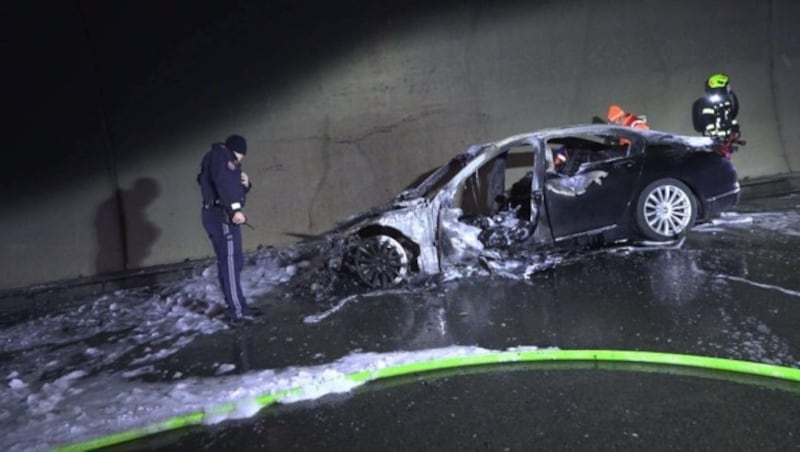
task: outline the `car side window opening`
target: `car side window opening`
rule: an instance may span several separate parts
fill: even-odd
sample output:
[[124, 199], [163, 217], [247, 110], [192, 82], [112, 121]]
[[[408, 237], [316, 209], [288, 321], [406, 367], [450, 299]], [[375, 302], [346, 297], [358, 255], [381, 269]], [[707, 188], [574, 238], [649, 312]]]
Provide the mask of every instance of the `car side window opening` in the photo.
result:
[[456, 205], [463, 211], [463, 217], [467, 219], [490, 216], [500, 213], [512, 211], [516, 213], [517, 218], [524, 221], [530, 221], [530, 200], [531, 182], [534, 158], [533, 148], [527, 144], [511, 148], [484, 164], [463, 183], [456, 197]]
[[430, 174], [418, 184], [413, 184], [408, 190], [413, 193], [426, 198], [430, 200], [438, 193], [440, 189], [450, 181], [469, 161], [470, 157], [464, 154], [460, 154], [452, 159], [445, 165]]
[[547, 164], [547, 173], [564, 177], [571, 177], [581, 173], [592, 167], [597, 167], [596, 163], [602, 163], [627, 157], [630, 152], [630, 141], [615, 136], [592, 135], [574, 136], [554, 138], [546, 142]]

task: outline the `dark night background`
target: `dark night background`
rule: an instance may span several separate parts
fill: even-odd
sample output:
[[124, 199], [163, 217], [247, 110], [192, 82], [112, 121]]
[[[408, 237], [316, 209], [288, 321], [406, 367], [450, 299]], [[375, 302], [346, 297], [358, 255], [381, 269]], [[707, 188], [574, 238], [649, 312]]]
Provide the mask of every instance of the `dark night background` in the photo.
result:
[[119, 1], [79, 0], [64, 2], [4, 2], [0, 7], [3, 57], [3, 161], [0, 165], [0, 228], [4, 275], [0, 289], [205, 258], [211, 253], [197, 220], [196, 172], [199, 158], [212, 142], [234, 132], [247, 135], [253, 151], [245, 165], [258, 187], [249, 208], [258, 229], [246, 235], [246, 248], [291, 243], [292, 233], [317, 234], [342, 219], [381, 202], [467, 145], [533, 129], [586, 122], [615, 102], [645, 113], [658, 128], [692, 134], [688, 110], [709, 72], [729, 72], [743, 105], [740, 115], [751, 151], [734, 157], [741, 177], [767, 176], [795, 170], [800, 164], [792, 143], [800, 139], [800, 69], [800, 39], [793, 26], [800, 17], [800, 3], [788, 0], [761, 2], [709, 0], [695, 1], [494, 1], [462, 0], [365, 2], [361, 1]]
[[[147, 152], [147, 137], [119, 137], [112, 126], [114, 118], [134, 116], [143, 109], [154, 109], [153, 115], [170, 116], [170, 107], [181, 112], [194, 102], [212, 103], [222, 110], [245, 100], [249, 92], [267, 87], [279, 96], [282, 88], [312, 73], [354, 42], [380, 30], [381, 26], [415, 10], [457, 7], [465, 2], [440, 2], [404, 1], [368, 2], [350, 0], [332, 2], [311, 0], [258, 2], [250, 1], [114, 1], [83, 1], [51, 3], [13, 1], [4, 5], [4, 31], [6, 120], [3, 125], [9, 164], [3, 165], [2, 182], [13, 188], [16, 196], [51, 190], [63, 182], [94, 174], [94, 170], [131, 156], [115, 155], [118, 140], [134, 140], [141, 143], [140, 152]], [[190, 77], [176, 76], [173, 58], [178, 54], [191, 64]], [[257, 55], [239, 46], [243, 32], [259, 43]], [[171, 119], [188, 128], [203, 118], [185, 116]], [[183, 46], [188, 40], [203, 42], [203, 46], [187, 51]]]

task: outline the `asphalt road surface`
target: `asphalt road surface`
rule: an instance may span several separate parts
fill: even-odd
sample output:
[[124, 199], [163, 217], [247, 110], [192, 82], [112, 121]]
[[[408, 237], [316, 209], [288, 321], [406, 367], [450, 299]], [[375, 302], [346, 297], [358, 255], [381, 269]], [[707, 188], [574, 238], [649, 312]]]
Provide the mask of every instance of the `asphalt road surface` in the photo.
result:
[[[800, 368], [800, 259], [800, 195], [747, 200], [718, 222], [693, 230], [679, 249], [623, 250], [585, 255], [522, 279], [475, 274], [410, 288], [313, 300], [280, 288], [286, 270], [258, 260], [249, 270], [248, 279], [273, 282], [252, 288], [251, 301], [265, 311], [260, 320], [232, 329], [196, 310], [186, 295], [215, 285], [209, 274], [174, 285], [123, 291], [1, 324], [0, 376], [6, 384], [0, 395], [4, 450], [27, 450], [67, 444], [124, 431], [237, 397], [248, 391], [270, 391], [289, 368], [295, 377], [322, 375], [347, 358], [475, 347], [494, 351], [520, 347], [644, 351], [705, 356]], [[345, 391], [322, 392], [308, 400], [270, 405], [232, 420], [183, 428], [114, 446], [122, 450], [792, 450], [800, 449], [800, 382], [677, 366], [635, 363], [553, 362], [477, 366], [414, 374], [376, 381]]]
[[[492, 277], [469, 277], [411, 291], [397, 291], [352, 298], [338, 304], [301, 301], [294, 303], [261, 301], [268, 315], [262, 322], [198, 339], [156, 366], [166, 375], [178, 369], [198, 374], [211, 373], [220, 359], [237, 363], [237, 371], [323, 364], [355, 352], [386, 352], [469, 345], [501, 350], [522, 345], [568, 349], [642, 350], [708, 356], [800, 367], [800, 259], [800, 196], [748, 200], [719, 222], [693, 231], [680, 249], [595, 254], [520, 280]], [[767, 378], [743, 378], [717, 371], [690, 371], [667, 366], [605, 365], [573, 363], [492, 366], [439, 372], [373, 383], [342, 395], [330, 395], [316, 400], [267, 408], [252, 418], [158, 436], [138, 445], [156, 449], [330, 450], [800, 450], [800, 385]]]

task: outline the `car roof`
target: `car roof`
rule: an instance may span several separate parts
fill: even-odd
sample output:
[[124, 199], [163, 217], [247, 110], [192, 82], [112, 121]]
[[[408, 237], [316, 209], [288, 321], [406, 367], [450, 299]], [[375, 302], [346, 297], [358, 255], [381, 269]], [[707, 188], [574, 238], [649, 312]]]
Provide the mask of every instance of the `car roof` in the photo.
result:
[[530, 132], [517, 134], [492, 142], [487, 143], [483, 146], [492, 145], [502, 148], [519, 144], [535, 139], [546, 140], [555, 137], [574, 134], [604, 134], [627, 135], [637, 135], [641, 137], [649, 144], [658, 144], [676, 146], [699, 150], [709, 150], [713, 143], [712, 138], [700, 136], [691, 136], [656, 130], [643, 130], [622, 126], [606, 124], [590, 124], [588, 125], [574, 125], [562, 127], [542, 129]]

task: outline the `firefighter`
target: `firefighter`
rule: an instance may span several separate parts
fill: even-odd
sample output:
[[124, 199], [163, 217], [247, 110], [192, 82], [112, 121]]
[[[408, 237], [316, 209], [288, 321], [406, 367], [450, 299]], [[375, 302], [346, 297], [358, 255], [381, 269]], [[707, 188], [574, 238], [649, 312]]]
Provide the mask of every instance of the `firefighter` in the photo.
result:
[[705, 96], [699, 98], [693, 103], [692, 112], [693, 126], [696, 131], [706, 136], [722, 141], [737, 140], [741, 134], [737, 118], [739, 107], [738, 98], [731, 88], [729, 77], [725, 74], [717, 73], [709, 76], [705, 83]]
[[241, 170], [241, 162], [247, 152], [247, 143], [244, 137], [237, 135], [231, 135], [222, 143], [214, 143], [209, 151], [203, 156], [200, 172], [197, 178], [203, 198], [202, 215], [202, 223], [212, 243], [216, 256], [219, 281], [227, 306], [228, 317], [232, 325], [239, 324], [245, 319], [260, 315], [260, 310], [247, 304], [241, 288], [240, 275], [244, 262], [242, 248], [241, 225], [246, 224], [247, 220], [243, 211], [246, 193], [251, 189], [252, 185], [247, 174]]

